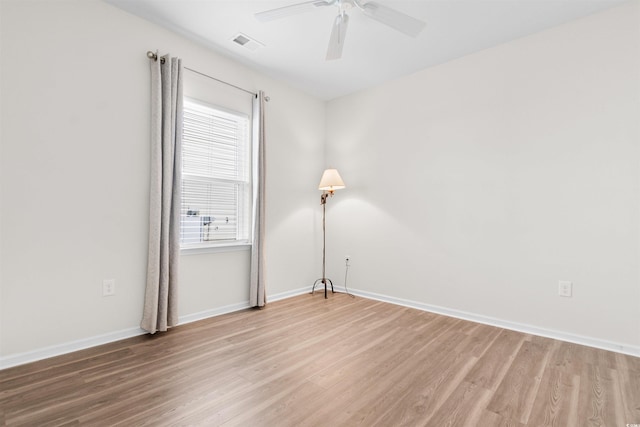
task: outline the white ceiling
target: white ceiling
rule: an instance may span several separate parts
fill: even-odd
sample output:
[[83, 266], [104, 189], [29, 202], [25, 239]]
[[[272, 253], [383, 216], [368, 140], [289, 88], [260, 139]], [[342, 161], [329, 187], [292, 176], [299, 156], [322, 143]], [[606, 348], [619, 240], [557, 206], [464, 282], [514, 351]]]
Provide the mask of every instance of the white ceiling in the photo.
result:
[[[618, 5], [625, 0], [374, 0], [379, 3], [425, 21], [427, 25], [424, 31], [416, 38], [409, 37], [365, 16], [357, 8], [349, 11], [350, 21], [341, 60], [324, 61], [333, 21], [338, 11], [336, 7], [321, 7], [310, 12], [265, 23], [257, 22], [253, 13], [297, 3], [302, 0], [104, 0], [109, 3], [174, 31], [205, 45], [209, 48], [324, 100], [336, 98], [432, 66]], [[242, 33], [262, 43], [264, 47], [251, 51], [230, 41], [238, 34]]]

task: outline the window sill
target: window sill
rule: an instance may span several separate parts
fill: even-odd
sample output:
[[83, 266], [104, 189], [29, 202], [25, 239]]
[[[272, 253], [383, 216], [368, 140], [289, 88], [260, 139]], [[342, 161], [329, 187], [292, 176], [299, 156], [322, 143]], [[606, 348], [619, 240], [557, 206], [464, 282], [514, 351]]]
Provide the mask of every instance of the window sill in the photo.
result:
[[233, 243], [223, 244], [219, 244], [214, 246], [196, 247], [184, 247], [180, 249], [180, 255], [193, 255], [211, 253], [231, 252], [242, 251], [247, 251], [251, 249], [251, 243]]

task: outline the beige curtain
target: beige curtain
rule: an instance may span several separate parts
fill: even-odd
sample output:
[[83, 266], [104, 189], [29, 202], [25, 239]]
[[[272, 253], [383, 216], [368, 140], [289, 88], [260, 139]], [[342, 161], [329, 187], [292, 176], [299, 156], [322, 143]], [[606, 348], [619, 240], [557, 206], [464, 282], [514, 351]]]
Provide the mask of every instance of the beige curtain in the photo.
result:
[[264, 122], [265, 94], [261, 90], [254, 99], [253, 106], [253, 189], [253, 214], [251, 268], [250, 283], [250, 307], [262, 307], [266, 304], [265, 281], [265, 274], [264, 270], [265, 262], [264, 239], [265, 223], [265, 126]]
[[178, 323], [177, 306], [177, 284], [180, 238], [181, 170], [182, 108], [182, 68], [181, 59], [166, 57], [151, 60], [151, 164], [150, 187], [150, 208], [148, 261], [144, 308], [141, 327], [152, 334], [158, 331], [164, 331]]

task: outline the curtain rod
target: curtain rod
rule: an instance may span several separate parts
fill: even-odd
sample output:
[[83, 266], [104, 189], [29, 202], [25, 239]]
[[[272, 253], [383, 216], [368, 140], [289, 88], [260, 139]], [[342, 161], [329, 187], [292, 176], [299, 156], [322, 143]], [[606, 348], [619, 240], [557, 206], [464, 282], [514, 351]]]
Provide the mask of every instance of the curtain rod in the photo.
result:
[[[232, 87], [257, 97], [256, 93], [235, 85], [219, 79], [203, 73], [193, 69], [186, 67], [182, 67], [190, 71], [200, 75], [216, 81]], [[148, 59], [158, 60], [158, 54], [148, 50], [147, 55]], [[164, 63], [164, 58], [160, 57], [161, 63]], [[269, 97], [265, 97], [265, 101], [269, 102]]]

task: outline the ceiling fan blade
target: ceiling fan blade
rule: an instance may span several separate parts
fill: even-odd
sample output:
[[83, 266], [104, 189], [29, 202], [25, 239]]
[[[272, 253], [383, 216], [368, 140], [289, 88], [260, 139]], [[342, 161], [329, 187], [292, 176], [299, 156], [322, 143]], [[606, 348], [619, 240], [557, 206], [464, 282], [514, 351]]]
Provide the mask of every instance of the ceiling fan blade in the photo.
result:
[[336, 0], [312, 0], [265, 11], [256, 13], [254, 15], [257, 20], [261, 22], [266, 22], [290, 16], [314, 10], [318, 7], [333, 5]]
[[416, 18], [412, 17], [394, 9], [387, 7], [375, 2], [369, 2], [362, 4], [356, 0], [356, 3], [364, 13], [366, 15], [386, 25], [412, 37], [416, 37], [423, 30], [426, 25], [426, 23]]
[[334, 21], [327, 52], [326, 60], [333, 60], [341, 58], [346, 32], [348, 27], [349, 17], [344, 13], [339, 14]]

